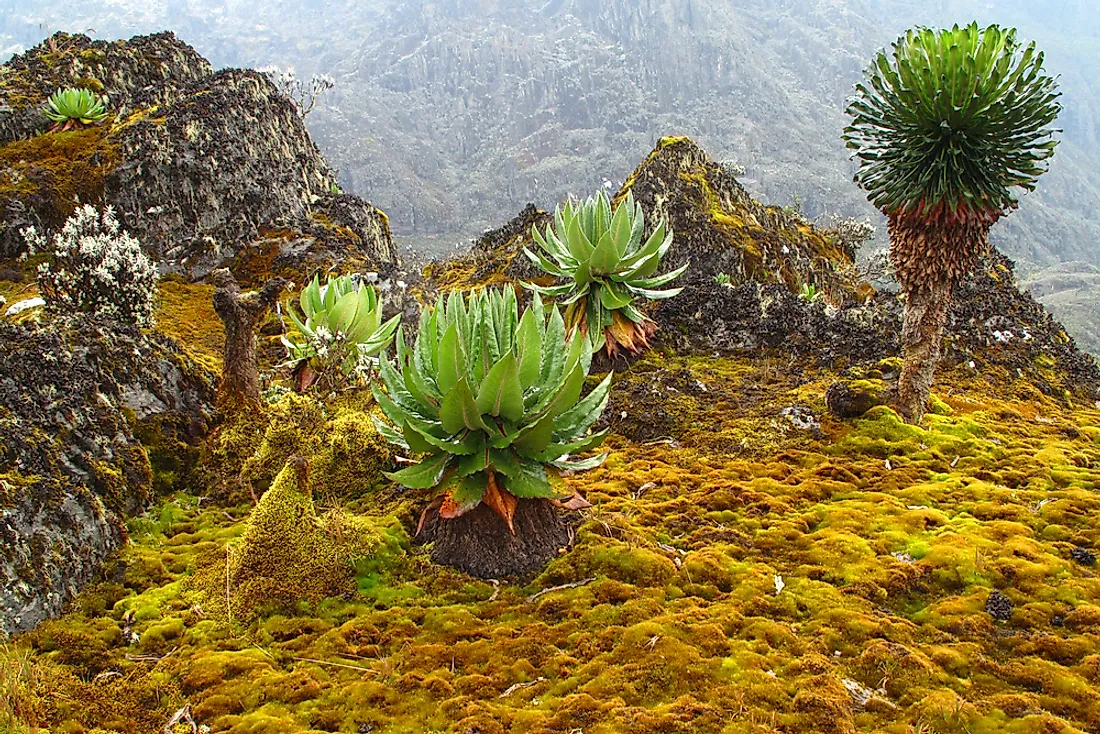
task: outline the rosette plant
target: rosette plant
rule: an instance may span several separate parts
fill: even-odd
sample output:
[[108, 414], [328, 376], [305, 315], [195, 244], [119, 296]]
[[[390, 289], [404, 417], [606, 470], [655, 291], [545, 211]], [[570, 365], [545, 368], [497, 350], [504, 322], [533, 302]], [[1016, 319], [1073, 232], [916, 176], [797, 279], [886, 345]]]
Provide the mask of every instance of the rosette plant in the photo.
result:
[[[572, 458], [601, 444], [607, 431], [589, 432], [607, 404], [611, 374], [581, 398], [591, 359], [591, 345], [580, 335], [567, 343], [565, 323], [557, 307], [545, 308], [537, 295], [520, 319], [513, 289], [485, 291], [466, 297], [456, 291], [422, 314], [416, 343], [410, 350], [398, 335], [396, 365], [383, 357], [380, 366], [382, 385], [374, 384], [374, 395], [388, 423], [376, 420], [377, 430], [393, 444], [420, 456], [417, 463], [386, 475], [406, 488], [430, 490], [437, 496], [424, 514], [437, 509], [437, 524], [464, 528], [448, 549], [434, 548], [440, 560], [473, 571], [500, 572], [500, 563], [478, 566], [478, 559], [463, 560], [464, 549], [452, 547], [478, 542], [478, 533], [504, 535], [506, 546], [520, 529], [538, 536], [522, 541], [543, 547], [523, 551], [548, 560], [562, 544], [558, 536], [541, 525], [561, 523], [546, 501], [569, 497], [554, 486], [561, 472], [594, 468], [602, 463], [607, 454], [582, 459]], [[494, 528], [485, 518], [468, 520], [484, 507], [499, 517]], [[586, 506], [578, 497], [564, 504]], [[504, 572], [524, 570], [511, 568], [504, 561]], [[500, 555], [508, 550], [495, 548], [492, 553]]]
[[564, 319], [569, 333], [576, 331], [592, 340], [595, 351], [605, 350], [608, 357], [613, 358], [622, 350], [634, 355], [645, 349], [656, 326], [636, 304], [636, 299], [659, 300], [676, 296], [683, 288], [660, 289], [686, 272], [687, 265], [662, 275], [654, 275], [673, 241], [673, 236], [662, 220], [643, 244], [644, 214], [630, 192], [614, 211], [606, 194], [602, 191], [578, 205], [570, 201], [555, 211], [554, 222], [546, 228], [545, 237], [533, 226], [532, 236], [540, 248], [537, 252], [524, 247], [525, 255], [543, 271], [567, 282], [551, 286], [523, 283], [525, 287], [545, 295], [561, 298], [566, 308]]
[[860, 164], [854, 180], [867, 191], [868, 199], [887, 215], [893, 265], [906, 303], [902, 337], [906, 358], [899, 384], [899, 408], [907, 421], [920, 421], [927, 403], [953, 288], [973, 270], [988, 247], [988, 231], [995, 222], [1017, 206], [1015, 187], [1033, 190], [1057, 144], [1052, 126], [1060, 110], [1056, 80], [1043, 72], [1043, 55], [1034, 44], [1022, 45], [1013, 29], [972, 25], [944, 30], [912, 29], [873, 59], [846, 110], [853, 118], [842, 136]]
[[88, 125], [104, 120], [107, 116], [103, 98], [88, 89], [80, 88], [67, 88], [58, 90], [48, 98], [45, 114], [54, 124], [50, 131], [66, 131], [79, 126]]
[[362, 372], [378, 354], [385, 350], [392, 341], [400, 321], [400, 314], [382, 323], [383, 302], [375, 289], [352, 276], [329, 277], [325, 285], [321, 286], [318, 275], [303, 290], [299, 299], [302, 316], [298, 316], [292, 307], [287, 307], [287, 314], [301, 336], [293, 339], [283, 336], [282, 341], [288, 352], [299, 390], [303, 391], [319, 380], [329, 387], [335, 387], [340, 380], [349, 381]]

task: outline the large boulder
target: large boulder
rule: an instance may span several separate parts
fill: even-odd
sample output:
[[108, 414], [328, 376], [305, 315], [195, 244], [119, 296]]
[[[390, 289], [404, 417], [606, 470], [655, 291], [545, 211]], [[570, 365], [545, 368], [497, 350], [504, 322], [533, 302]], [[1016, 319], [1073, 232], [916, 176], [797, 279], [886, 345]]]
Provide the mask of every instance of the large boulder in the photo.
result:
[[[364, 270], [392, 271], [397, 261], [386, 215], [359, 198], [339, 193], [334, 172], [314, 144], [294, 104], [263, 73], [234, 69], [213, 72], [208, 62], [169, 33], [109, 43], [65, 34], [56, 35], [0, 68], [0, 256], [19, 255], [25, 247], [19, 231], [28, 224], [47, 229], [59, 227], [78, 202], [114, 205], [124, 227], [138, 237], [163, 270], [200, 279], [217, 266], [230, 265], [247, 281], [265, 278], [273, 271], [291, 275], [352, 260]], [[42, 113], [48, 94], [67, 84], [89, 88], [108, 95], [111, 118], [102, 125], [70, 132], [41, 134], [50, 123]]]
[[[94, 577], [101, 563], [125, 538], [123, 518], [145, 509], [153, 498], [156, 471], [188, 472], [187, 457], [197, 455], [197, 445], [213, 416], [214, 377], [194, 364], [170, 338], [118, 324], [85, 319], [33, 327], [0, 323], [0, 627], [7, 634], [31, 628], [44, 619], [59, 613], [67, 600]], [[137, 436], [156, 436], [148, 451]]]

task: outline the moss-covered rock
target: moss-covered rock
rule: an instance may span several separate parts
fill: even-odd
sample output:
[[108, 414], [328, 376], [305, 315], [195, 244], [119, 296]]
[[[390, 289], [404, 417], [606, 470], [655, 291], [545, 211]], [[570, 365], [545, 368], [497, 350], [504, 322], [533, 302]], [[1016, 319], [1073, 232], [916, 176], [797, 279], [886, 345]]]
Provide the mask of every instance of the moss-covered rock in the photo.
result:
[[[200, 278], [219, 265], [232, 265], [243, 281], [265, 280], [273, 272], [302, 280], [316, 268], [342, 264], [372, 271], [393, 271], [397, 261], [386, 215], [357, 197], [332, 193], [337, 178], [312, 141], [297, 110], [265, 74], [241, 70], [212, 71], [208, 62], [168, 32], [109, 43], [61, 33], [0, 66], [0, 211], [0, 257], [14, 257], [26, 249], [19, 231], [28, 224], [47, 230], [59, 227], [77, 203], [112, 204], [122, 223], [159, 262], [162, 270]], [[38, 135], [50, 122], [42, 113], [46, 99], [57, 87], [72, 84], [107, 95], [110, 118], [103, 124], [79, 131]]]
[[94, 576], [101, 562], [123, 539], [121, 519], [148, 506], [156, 491], [189, 477], [197, 458], [197, 445], [212, 415], [213, 378], [188, 359], [173, 341], [155, 333], [147, 335], [132, 327], [87, 319], [68, 321], [59, 319], [41, 326], [0, 325], [0, 473], [3, 477], [0, 532], [4, 535], [0, 572], [4, 591], [0, 596], [0, 629], [6, 632], [29, 628], [46, 617], [58, 613], [67, 599]]

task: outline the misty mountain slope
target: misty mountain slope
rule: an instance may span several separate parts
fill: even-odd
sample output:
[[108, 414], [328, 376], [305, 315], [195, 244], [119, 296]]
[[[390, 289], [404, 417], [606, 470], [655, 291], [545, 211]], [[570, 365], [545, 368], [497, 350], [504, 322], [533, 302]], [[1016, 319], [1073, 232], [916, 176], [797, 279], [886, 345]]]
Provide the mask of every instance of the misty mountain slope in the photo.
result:
[[[283, 0], [264, 4], [184, 0], [155, 6], [128, 1], [93, 8], [65, 0], [31, 10], [24, 0], [0, 0], [0, 47], [38, 43], [47, 28], [95, 28], [100, 38], [171, 28], [217, 65], [295, 67], [300, 78], [324, 71], [338, 82], [308, 119], [310, 130], [340, 173], [345, 188], [371, 200], [389, 214], [396, 234], [466, 238], [509, 218], [530, 200], [547, 208], [569, 193], [586, 194], [608, 181], [616, 187], [660, 136], [689, 134], [714, 154], [747, 167], [741, 180], [755, 196], [783, 206], [799, 200], [807, 215], [836, 212], [880, 218], [851, 181], [852, 166], [840, 139], [846, 98], [874, 50], [887, 45], [910, 25], [978, 21], [1016, 26], [1045, 51], [1048, 70], [1061, 76], [1063, 142], [1037, 192], [1022, 197], [1021, 209], [993, 228], [993, 243], [1019, 261], [1023, 278], [1044, 279], [1043, 269], [1065, 261], [1100, 265], [1100, 102], [1094, 70], [1100, 67], [1100, 30], [1091, 1], [941, 0], [916, 5], [898, 0], [667, 0], [439, 0], [435, 2], [293, 3]], [[1089, 313], [1097, 308], [1085, 294], [1072, 305]]]

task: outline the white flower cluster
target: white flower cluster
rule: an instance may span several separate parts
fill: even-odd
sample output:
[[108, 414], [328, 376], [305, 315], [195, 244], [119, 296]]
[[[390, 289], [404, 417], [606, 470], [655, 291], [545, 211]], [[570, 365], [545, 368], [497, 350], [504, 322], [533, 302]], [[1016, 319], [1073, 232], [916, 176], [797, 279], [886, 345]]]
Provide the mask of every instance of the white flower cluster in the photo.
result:
[[144, 326], [152, 326], [154, 318], [154, 304], [158, 274], [155, 264], [142, 250], [139, 242], [122, 230], [112, 208], [108, 206], [101, 213], [89, 205], [82, 205], [70, 216], [61, 230], [48, 239], [31, 227], [25, 228], [22, 233], [31, 253], [45, 253], [50, 258], [39, 266], [37, 279], [40, 292], [50, 308], [61, 313], [80, 312], [106, 316]]

